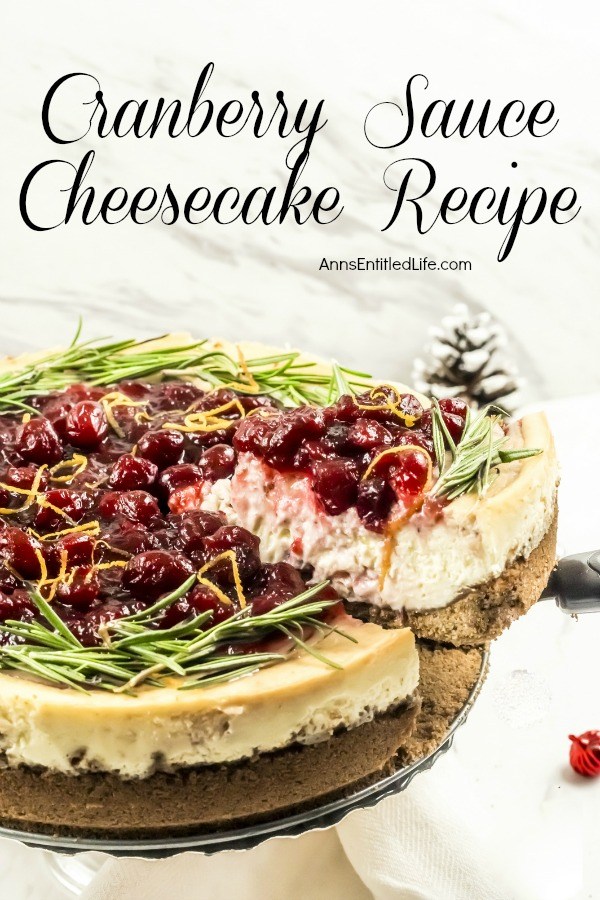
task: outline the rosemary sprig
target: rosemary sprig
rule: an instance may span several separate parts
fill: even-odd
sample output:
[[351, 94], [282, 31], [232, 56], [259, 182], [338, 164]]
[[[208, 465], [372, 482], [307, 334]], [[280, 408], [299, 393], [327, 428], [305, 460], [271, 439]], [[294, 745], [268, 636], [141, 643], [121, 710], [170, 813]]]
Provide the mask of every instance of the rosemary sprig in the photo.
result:
[[77, 380], [102, 387], [126, 379], [141, 379], [158, 376], [169, 378], [195, 378], [215, 388], [233, 384], [238, 392], [268, 394], [291, 406], [303, 404], [325, 405], [331, 397], [334, 385], [343, 379], [344, 389], [354, 393], [367, 386], [368, 375], [335, 365], [332, 374], [319, 371], [316, 363], [300, 361], [300, 354], [293, 351], [239, 361], [223, 350], [215, 348], [206, 340], [175, 346], [156, 347], [152, 345], [159, 337], [139, 342], [133, 339], [117, 341], [80, 341], [80, 325], [74, 338], [67, 350], [54, 351], [20, 368], [0, 374], [0, 412], [36, 411], [27, 401], [32, 397], [64, 389]]
[[451, 500], [463, 494], [476, 492], [481, 496], [488, 490], [498, 474], [497, 467], [501, 464], [538, 455], [543, 451], [539, 449], [518, 449], [506, 448], [507, 438], [500, 426], [502, 420], [501, 411], [492, 405], [487, 406], [475, 413], [469, 409], [463, 434], [459, 442], [454, 442], [446, 426], [438, 402], [433, 399], [432, 408], [433, 440], [439, 476], [431, 494]]
[[[337, 667], [305, 640], [305, 629], [310, 628], [325, 633], [344, 633], [316, 618], [335, 601], [321, 600], [317, 597], [328, 582], [319, 583], [261, 616], [251, 616], [248, 608], [243, 609], [229, 619], [207, 628], [210, 613], [201, 614], [170, 628], [160, 628], [161, 613], [190, 589], [196, 577], [192, 576], [179, 588], [142, 612], [104, 623], [102, 633], [104, 644], [85, 648], [38, 592], [30, 594], [41, 618], [31, 621], [10, 620], [0, 625], [0, 630], [16, 638], [20, 642], [0, 646], [0, 669], [16, 671], [77, 690], [102, 689], [115, 692], [131, 693], [142, 684], [156, 687], [165, 686], [165, 678], [179, 678], [178, 688], [189, 689], [231, 680], [286, 659], [293, 650], [301, 648], [325, 664]], [[289, 640], [289, 647], [279, 652], [248, 651], [249, 645], [277, 632]], [[231, 654], [232, 647], [240, 652]]]

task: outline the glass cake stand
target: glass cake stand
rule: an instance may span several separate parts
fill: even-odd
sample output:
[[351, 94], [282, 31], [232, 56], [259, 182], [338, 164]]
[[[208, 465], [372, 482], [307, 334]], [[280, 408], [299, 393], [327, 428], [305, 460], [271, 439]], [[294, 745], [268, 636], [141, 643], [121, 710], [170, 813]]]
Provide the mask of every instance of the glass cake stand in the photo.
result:
[[451, 723], [441, 743], [426, 756], [371, 785], [344, 797], [300, 813], [249, 826], [181, 837], [133, 840], [104, 839], [63, 837], [0, 827], [0, 837], [11, 839], [32, 847], [51, 851], [46, 856], [46, 864], [55, 884], [59, 884], [67, 895], [79, 896], [95, 876], [108, 857], [133, 857], [149, 859], [158, 859], [189, 851], [210, 854], [225, 850], [249, 850], [271, 837], [298, 836], [307, 831], [325, 829], [337, 824], [351, 811], [372, 807], [383, 799], [404, 790], [418, 773], [428, 770], [451, 746], [456, 730], [466, 719], [481, 689], [488, 666], [488, 651], [483, 651], [479, 675], [464, 705]]

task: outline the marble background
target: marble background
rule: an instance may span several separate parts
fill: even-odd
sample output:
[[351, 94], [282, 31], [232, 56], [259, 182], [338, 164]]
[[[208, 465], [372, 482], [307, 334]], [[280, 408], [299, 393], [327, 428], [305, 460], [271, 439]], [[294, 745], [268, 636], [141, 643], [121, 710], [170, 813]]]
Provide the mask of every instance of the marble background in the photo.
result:
[[[594, 86], [597, 82], [594, 18], [597, 4], [580, 0], [566, 4], [504, 0], [406, 3], [374, 2], [368, 5], [305, 3], [294, 9], [271, 0], [251, 3], [127, 2], [104, 0], [101, 6], [36, 0], [5, 9], [0, 182], [1, 269], [0, 278], [1, 352], [61, 342], [82, 312], [88, 335], [147, 335], [172, 329], [294, 343], [389, 377], [406, 378], [431, 324], [458, 299], [493, 311], [508, 327], [532, 398], [595, 390], [600, 386], [595, 319], [597, 305], [599, 169]], [[71, 70], [93, 73], [101, 83], [109, 109], [130, 98], [178, 97], [188, 104], [200, 69], [211, 59], [217, 67], [206, 94], [214, 99], [247, 98], [256, 87], [267, 105], [281, 87], [290, 103], [324, 98], [328, 124], [315, 140], [305, 180], [316, 187], [336, 183], [342, 190], [345, 213], [331, 226], [161, 225], [70, 225], [40, 234], [27, 229], [18, 213], [18, 193], [26, 174], [40, 161], [58, 157], [77, 163], [89, 148], [97, 153], [88, 181], [102, 194], [114, 185], [162, 187], [169, 180], [182, 196], [196, 186], [280, 184], [285, 180], [284, 157], [292, 142], [269, 136], [259, 141], [244, 133], [229, 142], [214, 135], [146, 140], [88, 137], [70, 146], [54, 145], [41, 130], [41, 104], [52, 81]], [[454, 184], [475, 187], [576, 186], [583, 208], [572, 224], [524, 226], [510, 257], [500, 265], [495, 259], [506, 229], [498, 225], [439, 225], [420, 238], [408, 217], [383, 233], [394, 199], [381, 180], [385, 165], [402, 155], [424, 156], [436, 166], [441, 192]], [[550, 97], [558, 108], [559, 126], [547, 138], [415, 139], [399, 150], [376, 150], [363, 138], [363, 118], [375, 102], [402, 99], [407, 79], [417, 71], [428, 74], [430, 86], [417, 105], [438, 98], [492, 98], [498, 106], [517, 96], [528, 103]], [[319, 273], [321, 257], [392, 256], [402, 259], [410, 255], [472, 260], [472, 272]], [[35, 206], [54, 218], [64, 198], [57, 189], [63, 185], [43, 184]], [[60, 127], [74, 127], [75, 106], [60, 111]]]

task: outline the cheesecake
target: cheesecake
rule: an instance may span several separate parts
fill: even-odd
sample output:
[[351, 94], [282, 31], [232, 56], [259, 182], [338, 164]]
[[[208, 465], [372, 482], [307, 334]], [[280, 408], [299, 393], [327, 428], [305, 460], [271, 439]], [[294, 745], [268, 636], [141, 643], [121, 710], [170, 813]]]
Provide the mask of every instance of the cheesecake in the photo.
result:
[[[132, 837], [210, 831], [294, 813], [370, 784], [430, 747], [423, 735], [441, 737], [450, 720], [439, 672], [478, 672], [482, 646], [537, 600], [554, 562], [557, 468], [550, 432], [541, 414], [510, 422], [496, 409], [473, 411], [460, 401], [430, 400], [396, 383], [377, 381], [293, 351], [172, 336], [154, 341], [80, 345], [0, 364], [0, 821], [11, 826], [63, 833]], [[431, 673], [425, 717], [419, 717], [419, 652]], [[469, 696], [465, 681], [452, 695]]]

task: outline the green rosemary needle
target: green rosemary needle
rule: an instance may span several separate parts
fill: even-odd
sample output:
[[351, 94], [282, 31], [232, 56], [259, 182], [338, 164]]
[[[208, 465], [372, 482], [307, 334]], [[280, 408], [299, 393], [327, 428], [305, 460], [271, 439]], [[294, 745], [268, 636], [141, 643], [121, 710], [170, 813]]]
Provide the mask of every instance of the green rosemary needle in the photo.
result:
[[79, 327], [68, 349], [49, 353], [28, 364], [0, 375], [0, 412], [36, 411], [27, 401], [34, 395], [43, 395], [66, 388], [76, 380], [99, 386], [108, 385], [126, 379], [140, 379], [157, 377], [198, 379], [214, 388], [234, 384], [237, 392], [268, 394], [291, 406], [304, 404], [323, 405], [327, 403], [336, 385], [342, 378], [345, 390], [355, 392], [367, 386], [369, 375], [336, 366], [331, 373], [320, 371], [317, 363], [302, 361], [298, 352], [292, 351], [252, 358], [242, 361], [213, 346], [205, 339], [183, 345], [155, 347], [158, 337], [139, 342], [133, 339], [117, 341], [81, 341]]
[[[316, 585], [262, 615], [252, 616], [249, 609], [243, 609], [228, 619], [209, 628], [210, 613], [201, 614], [170, 628], [160, 628], [160, 613], [187, 592], [195, 580], [193, 575], [182, 586], [142, 612], [105, 622], [102, 628], [103, 645], [84, 647], [39, 593], [33, 591], [31, 595], [41, 619], [26, 622], [10, 620], [0, 625], [0, 630], [15, 638], [15, 643], [0, 645], [0, 669], [16, 671], [77, 690], [101, 689], [122, 693], [132, 693], [141, 685], [156, 687], [164, 686], [166, 678], [179, 678], [179, 688], [201, 687], [233, 679], [286, 659], [294, 649], [303, 649], [328, 666], [337, 666], [304, 640], [305, 628], [315, 629], [322, 635], [336, 631], [351, 640], [353, 638], [315, 618], [335, 601], [318, 599], [327, 582]], [[246, 652], [248, 646], [275, 632], [288, 639], [288, 648], [277, 652]], [[231, 647], [239, 649], [239, 653], [230, 653]]]
[[539, 449], [514, 449], [505, 447], [508, 439], [500, 427], [502, 419], [496, 407], [489, 405], [476, 412], [468, 409], [464, 431], [459, 442], [454, 442], [446, 426], [438, 403], [434, 398], [432, 406], [433, 441], [439, 476], [431, 494], [451, 500], [463, 494], [476, 492], [481, 496], [488, 490], [498, 473], [497, 468], [501, 464], [538, 455], [543, 451]]

